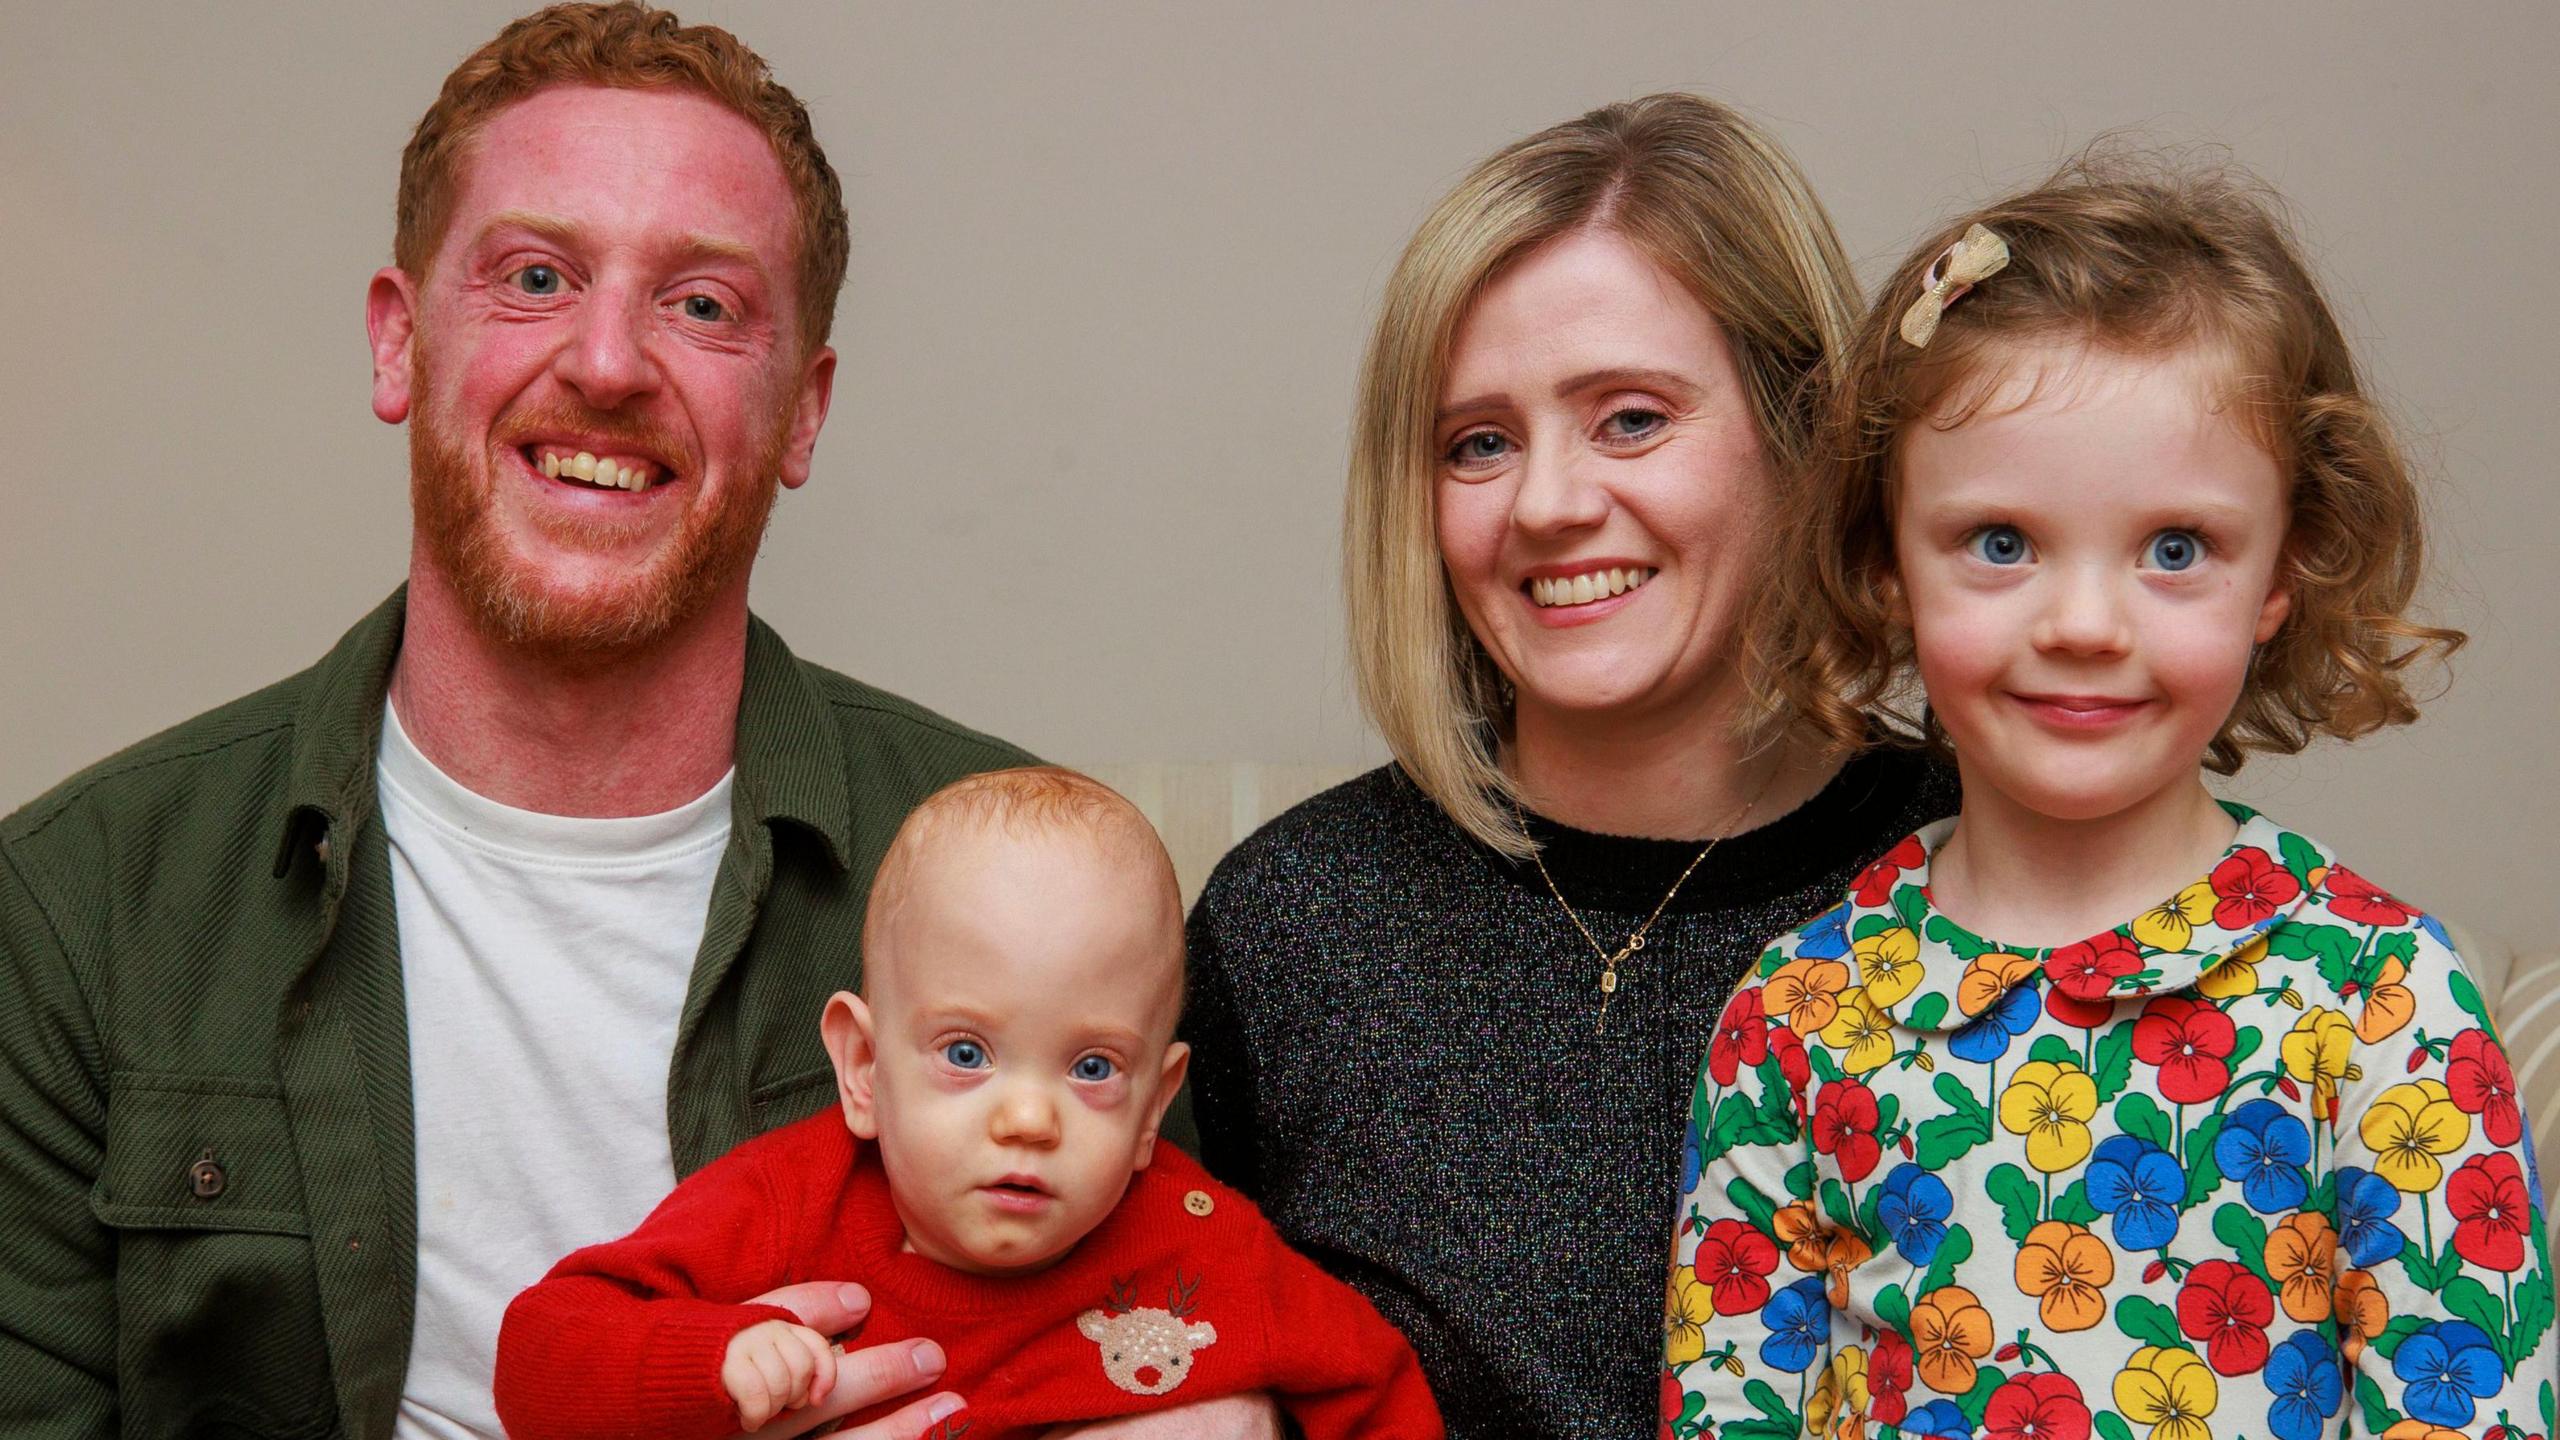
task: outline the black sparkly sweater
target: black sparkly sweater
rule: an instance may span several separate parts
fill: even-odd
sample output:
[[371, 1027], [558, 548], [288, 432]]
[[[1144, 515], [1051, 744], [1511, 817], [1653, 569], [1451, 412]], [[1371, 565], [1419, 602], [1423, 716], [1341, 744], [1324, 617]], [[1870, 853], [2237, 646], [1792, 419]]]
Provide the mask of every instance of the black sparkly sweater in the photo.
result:
[[[1687, 1106], [1712, 1024], [1764, 942], [1838, 900], [1857, 868], [1957, 803], [1952, 773], [1905, 753], [1863, 756], [1796, 812], [1722, 843], [1690, 879], [1621, 975], [1600, 1034], [1597, 959], [1528, 862], [1511, 863], [1467, 837], [1392, 765], [1313, 797], [1262, 828], [1221, 862], [1190, 918], [1190, 1004], [1184, 1023], [1201, 1157], [1213, 1173], [1256, 1198], [1287, 1240], [1362, 1292], [1415, 1343], [1455, 1440], [1494, 1436], [1626, 1440], [1657, 1434], [1662, 1308]], [[1697, 853], [1698, 844], [1597, 835], [1529, 817], [1551, 873], [1602, 943], [1615, 950]]]

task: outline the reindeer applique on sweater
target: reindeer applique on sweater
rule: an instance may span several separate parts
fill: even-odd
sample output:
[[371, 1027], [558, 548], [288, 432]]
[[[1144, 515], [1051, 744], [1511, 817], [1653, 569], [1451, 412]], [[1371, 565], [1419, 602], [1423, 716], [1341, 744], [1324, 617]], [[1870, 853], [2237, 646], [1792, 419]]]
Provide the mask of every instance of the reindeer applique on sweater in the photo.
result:
[[1176, 1389], [1189, 1374], [1193, 1353], [1216, 1342], [1217, 1332], [1211, 1323], [1186, 1319], [1197, 1310], [1198, 1277], [1185, 1280], [1177, 1269], [1165, 1308], [1138, 1307], [1133, 1283], [1117, 1276], [1103, 1308], [1085, 1310], [1076, 1317], [1077, 1330], [1099, 1347], [1106, 1376], [1120, 1389], [1139, 1395], [1161, 1395]]

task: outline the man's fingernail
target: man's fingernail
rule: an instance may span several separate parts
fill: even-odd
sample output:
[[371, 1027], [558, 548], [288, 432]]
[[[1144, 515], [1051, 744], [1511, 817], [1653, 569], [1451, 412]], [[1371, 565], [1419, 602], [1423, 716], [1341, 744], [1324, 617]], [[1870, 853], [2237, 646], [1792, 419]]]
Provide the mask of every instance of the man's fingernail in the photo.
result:
[[859, 1285], [845, 1284], [838, 1287], [836, 1294], [839, 1303], [849, 1309], [867, 1310], [869, 1302], [867, 1291]]
[[935, 1400], [928, 1408], [927, 1417], [929, 1423], [938, 1423], [949, 1418], [964, 1408], [964, 1402], [955, 1396], [944, 1396]]
[[911, 1352], [911, 1358], [919, 1374], [928, 1375], [938, 1375], [947, 1368], [947, 1360], [941, 1347], [931, 1340], [922, 1340], [917, 1342]]

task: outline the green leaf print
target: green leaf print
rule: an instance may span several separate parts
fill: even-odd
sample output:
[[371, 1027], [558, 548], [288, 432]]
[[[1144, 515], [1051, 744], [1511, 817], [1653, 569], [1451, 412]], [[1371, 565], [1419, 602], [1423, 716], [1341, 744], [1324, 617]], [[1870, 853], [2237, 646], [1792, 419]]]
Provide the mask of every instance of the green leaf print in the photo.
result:
[[2508, 1329], [2504, 1305], [2480, 1280], [2467, 1274], [2453, 1277], [2444, 1286], [2439, 1299], [2447, 1311], [2478, 1326], [2485, 1334], [2500, 1340], [2499, 1348], [2511, 1370], [2517, 1359], [2504, 1338]]
[[1922, 1170], [1941, 1174], [1953, 1161], [1992, 1137], [1992, 1115], [1957, 1076], [1940, 1072], [1932, 1088], [1947, 1104], [1950, 1112], [1923, 1122], [1916, 1128], [1914, 1161]]
[[2286, 831], [2282, 834], [2279, 843], [2279, 857], [2285, 867], [2306, 890], [2313, 888], [2310, 872], [2326, 863], [2323, 858], [2305, 838]]
[[1755, 1379], [1745, 1383], [1744, 1398], [1756, 1408], [1771, 1423], [1787, 1426], [1792, 1433], [1796, 1423], [1796, 1417], [1776, 1391], [1764, 1381]]
[[2402, 1342], [2433, 1321], [2429, 1317], [2421, 1315], [2404, 1315], [2392, 1319], [2381, 1333], [2372, 1340], [2370, 1348], [2387, 1360], [2393, 1358]]
[[2355, 1397], [2363, 1412], [2366, 1434], [2379, 1436], [2405, 1417], [2390, 1407], [2380, 1386], [2370, 1373], [2358, 1370], [2355, 1376]]
[[[2550, 1272], [2539, 1270], [2517, 1287], [2514, 1298], [2515, 1318], [2508, 1337], [2511, 1368], [2533, 1352], [2554, 1320], [2554, 1289]], [[2551, 1406], [2550, 1391], [2546, 1385], [2544, 1405], [2547, 1414]], [[2543, 1434], [2551, 1433], [2547, 1424]]]
[[2189, 1181], [2181, 1206], [2182, 1211], [2203, 1203], [2223, 1184], [2224, 1178], [2214, 1154], [2214, 1146], [2224, 1122], [2224, 1116], [2217, 1114], [2207, 1118], [2190, 1131], [2185, 1141], [2186, 1159]]
[[1809, 1200], [1814, 1195], [1818, 1176], [1817, 1167], [1813, 1161], [1807, 1160], [1789, 1169], [1783, 1179], [1791, 1200]]
[[2115, 1313], [2116, 1323], [2121, 1332], [2145, 1345], [2192, 1349], [2181, 1333], [2175, 1314], [2165, 1306], [2142, 1296], [2132, 1295], [2119, 1300]]
[[2404, 1249], [2401, 1257], [2404, 1270], [2413, 1284], [2421, 1289], [2432, 1292], [2441, 1291], [2451, 1279], [2463, 1273], [2464, 1263], [2454, 1249], [2452, 1240], [2448, 1239], [2438, 1255], [2431, 1260], [2424, 1254], [2422, 1245], [2412, 1244]]
[[1918, 933], [1929, 917], [1930, 907], [1922, 888], [1915, 884], [1904, 884], [1895, 889], [1892, 896], [1893, 909], [1900, 915], [1903, 925]]
[[2275, 1288], [2265, 1266], [2264, 1255], [2268, 1232], [2265, 1223], [2240, 1203], [2226, 1202], [2214, 1211], [2212, 1226], [2214, 1236], [2233, 1249], [2238, 1260], [2262, 1281]]
[[1876, 1315], [1895, 1331], [1908, 1337], [1910, 1330], [1910, 1308], [1902, 1287], [1898, 1282], [1885, 1285], [1876, 1295], [1873, 1302]]
[[2493, 1035], [2499, 1033], [2472, 980], [2459, 965], [2446, 967], [2446, 974], [2452, 994], [2458, 1006]]
[[1989, 1397], [2008, 1377], [1996, 1366], [1985, 1364], [1978, 1367], [1976, 1383], [1964, 1395], [1955, 1397], [1955, 1403], [1965, 1416], [1969, 1424], [1978, 1429], [1982, 1424]]
[[2079, 1066], [2081, 1058], [2080, 1052], [2070, 1041], [2059, 1035], [2048, 1033], [2037, 1038], [2030, 1048], [2029, 1059], [2057, 1065]]
[[2176, 1150], [2171, 1119], [2147, 1093], [2137, 1091], [2126, 1095], [2118, 1102], [2114, 1114], [2118, 1127], [2122, 1132], [2149, 1143], [2174, 1156]]
[[[2236, 1031], [2233, 1052], [2225, 1061], [2234, 1074], [2240, 1073], [2246, 1062], [2260, 1047], [2263, 1042], [2263, 1035], [2259, 1028], [2243, 1026]], [[2270, 1006], [2278, 1003], [2275, 997], [2269, 996], [2266, 1001]]]
[[1857, 1231], [1857, 1214], [1851, 1203], [1848, 1191], [1842, 1183], [1835, 1179], [1824, 1179], [1821, 1185], [1821, 1201], [1824, 1214], [1834, 1227]]
[[1881, 1137], [1892, 1131], [1899, 1117], [1900, 1095], [1888, 1092], [1877, 1096], [1878, 1121], [1874, 1131]]
[[1993, 1168], [1987, 1179], [1987, 1194], [2001, 1207], [2004, 1230], [2013, 1243], [2022, 1245], [2041, 1216], [2041, 1191], [2017, 1164], [2005, 1163]]
[[2269, 954], [2282, 958], [2315, 960], [2320, 977], [2333, 991], [2341, 989], [2354, 978], [2353, 964], [2361, 948], [2360, 937], [2345, 927], [2333, 924], [2287, 924], [2276, 927], [2269, 935]]
[[2088, 1197], [2085, 1179], [2075, 1180], [2055, 1201], [2050, 1218], [2093, 1227], [2100, 1218], [2100, 1212]]
[[1776, 1203], [1745, 1178], [1737, 1177], [1726, 1186], [1726, 1195], [1746, 1216], [1754, 1228], [1765, 1234], [1775, 1233], [1772, 1221], [1777, 1209]]
[[2103, 1104], [2122, 1092], [2130, 1079], [2133, 1060], [2133, 1024], [2118, 1024], [2098, 1041], [2095, 1051], [2095, 1069], [2093, 1073], [2099, 1102]]
[[1923, 933], [1929, 940], [1947, 946], [1958, 958], [1968, 962], [1990, 951], [1991, 947], [1979, 938], [1942, 916], [1933, 915], [1928, 920]]
[[1869, 914], [1860, 918], [1852, 929], [1851, 936], [1854, 941], [1863, 941], [1890, 930], [1903, 926], [1906, 922], [1896, 916]]
[[1922, 996], [1914, 1002], [1905, 1020], [1907, 1027], [1918, 1030], [1935, 1030], [1944, 1017], [1948, 1006], [1947, 997], [1943, 992], [1933, 991]]
[[1921, 1284], [1920, 1294], [1926, 1295], [1953, 1281], [1956, 1271], [1973, 1253], [1973, 1243], [1966, 1228], [1957, 1224], [1948, 1229]]
[[2101, 1440], [2134, 1440], [2128, 1424], [2113, 1411], [2100, 1409], [2093, 1414], [2093, 1421]]

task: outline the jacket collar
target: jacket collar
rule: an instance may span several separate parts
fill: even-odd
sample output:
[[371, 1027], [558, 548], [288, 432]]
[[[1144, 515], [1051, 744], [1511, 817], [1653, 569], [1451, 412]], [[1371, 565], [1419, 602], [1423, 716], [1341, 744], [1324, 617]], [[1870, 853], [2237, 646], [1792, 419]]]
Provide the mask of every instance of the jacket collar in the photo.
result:
[[1924, 828], [1860, 873], [1845, 904], [1825, 919], [1841, 926], [1836, 940], [1868, 998], [1914, 1030], [1952, 1032], [1994, 1013], [2004, 995], [2022, 987], [2042, 990], [2047, 1007], [2102, 1009], [2123, 1000], [2192, 989], [2206, 972], [2259, 939], [2306, 903], [2313, 889], [2304, 872], [2319, 859], [2310, 843], [2243, 806], [2224, 801], [2241, 828], [2208, 874], [2123, 924], [2074, 944], [2049, 948], [2008, 945], [1977, 935], [1935, 910], [1929, 888], [1929, 865], [1957, 823], [1951, 817]]
[[[337, 863], [326, 848], [330, 835], [351, 835], [371, 819], [375, 804], [375, 768], [385, 696], [404, 630], [405, 584], [347, 632], [314, 669], [295, 723], [283, 800], [275, 819], [274, 874], [287, 875], [300, 848], [318, 842], [322, 864], [335, 876]], [[816, 834], [839, 871], [851, 866], [852, 816], [841, 741], [830, 708], [807, 672], [772, 628], [750, 615], [735, 749], [734, 820], [739, 828], [785, 821]]]

